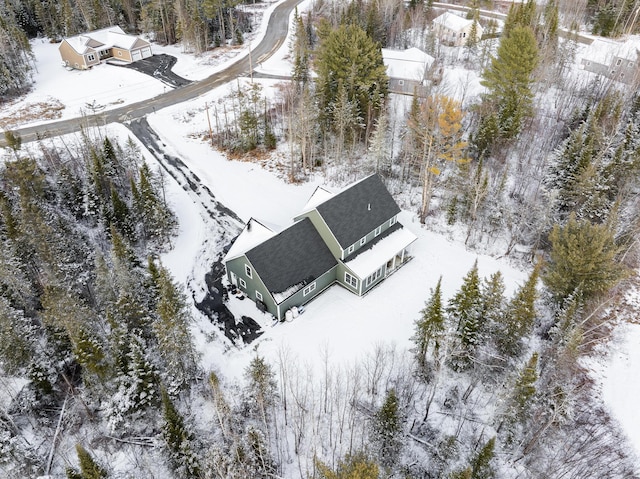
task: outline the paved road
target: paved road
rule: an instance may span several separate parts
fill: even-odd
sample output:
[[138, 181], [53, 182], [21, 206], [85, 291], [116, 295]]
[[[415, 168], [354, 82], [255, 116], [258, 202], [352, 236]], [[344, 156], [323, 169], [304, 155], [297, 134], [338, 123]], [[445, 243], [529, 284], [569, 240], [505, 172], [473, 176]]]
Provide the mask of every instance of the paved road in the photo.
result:
[[[13, 130], [21, 136], [23, 142], [29, 142], [39, 139], [57, 136], [80, 130], [83, 126], [92, 125], [100, 125], [116, 122], [125, 122], [142, 117], [157, 110], [195, 98], [240, 76], [249, 74], [254, 65], [263, 62], [276, 52], [282, 46], [287, 34], [290, 14], [294, 8], [302, 0], [287, 0], [275, 8], [270, 17], [265, 35], [262, 41], [245, 56], [234, 63], [227, 68], [205, 79], [168, 92], [150, 99], [134, 103], [100, 113], [83, 117], [57, 121], [41, 125], [25, 127]], [[4, 134], [0, 138], [0, 147], [6, 146]]]

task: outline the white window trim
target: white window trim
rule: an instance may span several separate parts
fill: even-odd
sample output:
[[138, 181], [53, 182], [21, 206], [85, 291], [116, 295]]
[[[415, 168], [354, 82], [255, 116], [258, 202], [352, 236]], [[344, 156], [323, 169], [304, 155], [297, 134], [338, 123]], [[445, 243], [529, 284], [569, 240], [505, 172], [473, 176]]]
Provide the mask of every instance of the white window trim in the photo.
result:
[[399, 86], [403, 86], [404, 84], [404, 80], [400, 79], [399, 81], [398, 79], [398, 84]]
[[361, 247], [362, 246], [366, 243], [366, 236], [362, 238], [361, 238], [359, 243]]
[[92, 53], [87, 55], [87, 60], [91, 62], [91, 61], [95, 61], [95, 54]]
[[255, 295], [257, 300], [262, 301], [263, 301], [263, 297], [261, 293], [260, 292], [256, 290]]
[[245, 280], [242, 278], [238, 278], [239, 280], [239, 284], [242, 288], [246, 289], [247, 285]]
[[312, 292], [316, 289], [316, 282], [314, 282], [310, 284], [303, 289], [303, 296], [306, 296]]
[[349, 254], [353, 253], [353, 252], [355, 248], [355, 244], [353, 244], [348, 247], [347, 254]]
[[377, 237], [381, 232], [382, 226], [378, 226], [375, 230], [374, 235], [375, 236]]
[[382, 276], [382, 274], [384, 266], [382, 267], [381, 267], [372, 274], [366, 278], [365, 284], [366, 288]]
[[357, 289], [358, 285], [358, 279], [354, 276], [347, 272], [345, 272], [345, 283], [354, 288]]
[[245, 273], [248, 278], [253, 278], [252, 274], [252, 270], [250, 266], [246, 264], [245, 265]]
[[392, 217], [389, 221], [389, 226], [393, 226], [397, 221], [397, 219], [395, 215], [394, 217]]

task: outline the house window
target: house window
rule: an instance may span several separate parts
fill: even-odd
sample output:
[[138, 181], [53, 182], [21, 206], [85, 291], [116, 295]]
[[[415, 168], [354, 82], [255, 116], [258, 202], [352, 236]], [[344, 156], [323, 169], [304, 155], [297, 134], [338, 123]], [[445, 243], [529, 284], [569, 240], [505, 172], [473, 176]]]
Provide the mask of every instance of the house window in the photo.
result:
[[628, 65], [629, 68], [632, 68], [634, 66], [634, 62], [629, 62]]
[[374, 282], [382, 276], [383, 271], [383, 267], [381, 267], [371, 275], [367, 277], [365, 282], [365, 286], [368, 286]]
[[246, 289], [247, 285], [244, 279], [240, 278], [239, 279], [239, 283], [242, 288]]
[[353, 252], [355, 248], [355, 244], [350, 245], [347, 251], [347, 255], [348, 254], [354, 253]]
[[621, 65], [622, 61], [622, 59], [618, 59], [616, 62], [616, 66], [617, 66]]
[[392, 217], [389, 221], [389, 226], [393, 226], [396, 223], [397, 219], [395, 215], [394, 217]]
[[357, 278], [353, 276], [347, 272], [345, 272], [345, 281], [346, 283], [354, 288], [357, 288], [358, 282]]
[[305, 287], [303, 291], [303, 296], [307, 296], [310, 293], [316, 289], [316, 282], [314, 282]]
[[586, 61], [586, 66], [590, 66], [591, 65], [591, 61]]
[[462, 36], [464, 37], [462, 38], [466, 37], [466, 32], [463, 32]]
[[616, 74], [616, 70], [614, 69], [613, 71], [612, 69], [610, 73], [612, 76]]
[[245, 265], [245, 273], [248, 278], [252, 278], [252, 268], [247, 265]]
[[376, 228], [374, 234], [377, 237], [381, 232], [382, 226], [380, 226]]
[[255, 294], [257, 300], [262, 301], [263, 301], [263, 297], [261, 293], [258, 291], [256, 291]]
[[87, 56], [87, 60], [90, 62], [95, 61], [95, 55], [93, 54], [88, 54]]
[[360, 246], [363, 246], [366, 242], [366, 236], [362, 238], [361, 239], [359, 243], [360, 243]]
[[404, 80], [398, 80], [398, 84], [399, 86], [403, 86], [404, 84]]

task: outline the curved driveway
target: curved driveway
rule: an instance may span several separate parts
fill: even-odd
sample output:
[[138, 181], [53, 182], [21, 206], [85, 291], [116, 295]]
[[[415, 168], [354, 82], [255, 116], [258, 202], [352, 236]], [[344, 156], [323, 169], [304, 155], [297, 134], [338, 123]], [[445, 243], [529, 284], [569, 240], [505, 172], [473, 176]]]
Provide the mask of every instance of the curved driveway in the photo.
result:
[[[287, 34], [290, 14], [294, 8], [302, 0], [286, 0], [275, 8], [269, 19], [265, 35], [261, 42], [247, 54], [225, 69], [212, 75], [205, 79], [171, 91], [153, 98], [120, 107], [97, 114], [63, 120], [11, 130], [20, 135], [23, 142], [29, 142], [38, 139], [52, 137], [70, 133], [80, 130], [84, 125], [105, 124], [115, 122], [124, 122], [139, 118], [163, 108], [195, 98], [241, 75], [248, 75], [255, 64], [263, 62], [276, 52], [282, 46]], [[0, 138], [0, 146], [6, 146], [4, 134]]]

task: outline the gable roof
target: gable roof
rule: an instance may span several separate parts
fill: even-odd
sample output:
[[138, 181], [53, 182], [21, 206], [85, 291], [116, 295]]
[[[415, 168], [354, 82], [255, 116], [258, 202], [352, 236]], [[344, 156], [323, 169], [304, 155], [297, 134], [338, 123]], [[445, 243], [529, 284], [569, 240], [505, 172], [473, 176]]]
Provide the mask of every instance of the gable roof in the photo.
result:
[[278, 228], [270, 226], [253, 218], [250, 218], [241, 233], [236, 237], [231, 246], [225, 255], [224, 262], [229, 261], [238, 257], [259, 244], [276, 235]]
[[586, 60], [608, 65], [613, 61], [615, 57], [623, 58], [630, 61], [637, 61], [640, 50], [640, 37], [636, 36], [630, 36], [626, 41], [622, 42], [606, 39], [596, 38], [590, 45], [586, 47], [582, 56]]
[[438, 24], [444, 27], [454, 31], [460, 31], [473, 23], [473, 20], [466, 19], [447, 11], [433, 20], [433, 24]]
[[344, 249], [357, 241], [400, 212], [400, 209], [384, 185], [379, 175], [375, 174], [353, 184], [317, 206], [316, 209], [332, 232], [339, 244]]
[[436, 60], [431, 56], [415, 47], [404, 50], [397, 50], [382, 48], [383, 61], [387, 69], [387, 73], [390, 78], [396, 78], [421, 81], [424, 78], [425, 72], [433, 63]]
[[337, 264], [336, 260], [309, 219], [305, 218], [249, 250], [245, 254], [269, 291], [273, 294], [288, 292], [287, 297], [294, 293], [305, 285], [312, 282]]
[[148, 45], [150, 43], [136, 36], [126, 34], [118, 25], [105, 28], [67, 38], [64, 40], [79, 54], [84, 54], [95, 49], [106, 49], [116, 47], [129, 50], [135, 47], [140, 47]]

